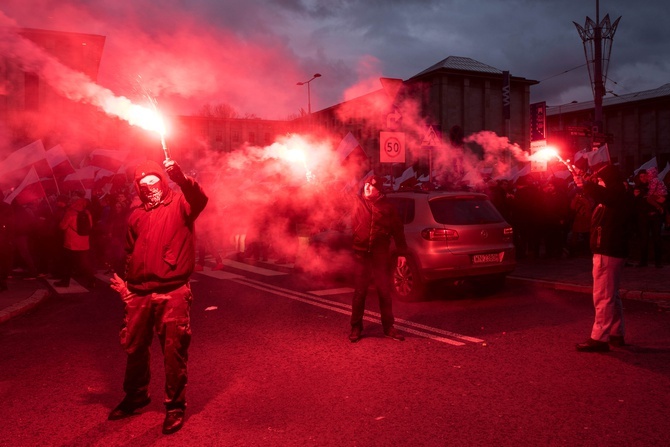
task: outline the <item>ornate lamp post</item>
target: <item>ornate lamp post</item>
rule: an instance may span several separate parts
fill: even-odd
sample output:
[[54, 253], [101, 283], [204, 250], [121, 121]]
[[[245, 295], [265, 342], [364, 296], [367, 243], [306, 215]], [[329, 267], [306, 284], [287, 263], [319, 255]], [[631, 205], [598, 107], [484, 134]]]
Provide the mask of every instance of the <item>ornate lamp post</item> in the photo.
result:
[[594, 97], [594, 104], [595, 108], [593, 130], [592, 134], [602, 134], [603, 129], [602, 99], [606, 92], [603, 79], [606, 78], [611, 52], [613, 38], [621, 17], [618, 18], [612, 23], [608, 14], [600, 22], [599, 13], [599, 0], [596, 0], [596, 18], [595, 23], [591, 18], [587, 17], [583, 27], [575, 22], [573, 22], [577, 29], [583, 42], [585, 55]]

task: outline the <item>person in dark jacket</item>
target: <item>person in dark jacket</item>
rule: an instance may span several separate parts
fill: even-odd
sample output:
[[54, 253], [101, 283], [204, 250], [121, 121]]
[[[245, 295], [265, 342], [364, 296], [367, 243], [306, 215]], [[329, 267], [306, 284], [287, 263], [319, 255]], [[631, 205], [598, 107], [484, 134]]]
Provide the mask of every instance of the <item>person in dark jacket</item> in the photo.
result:
[[168, 177], [180, 187], [181, 193], [171, 189], [160, 166], [151, 160], [140, 164], [135, 171], [134, 183], [142, 203], [129, 212], [125, 245], [126, 255], [124, 279], [115, 273], [111, 281], [111, 287], [121, 294], [125, 308], [125, 317], [120, 335], [121, 343], [128, 356], [123, 388], [126, 394], [123, 400], [109, 415], [110, 420], [122, 419], [133, 415], [135, 411], [149, 404], [150, 349], [154, 328], [161, 343], [165, 368], [165, 399], [166, 415], [163, 425], [163, 434], [173, 433], [183, 427], [186, 397], [188, 348], [191, 340], [190, 313], [192, 295], [189, 280], [195, 265], [195, 221], [208, 202], [207, 196], [195, 180], [185, 175], [174, 160], [168, 159], [163, 162]]
[[630, 217], [632, 206], [621, 175], [616, 167], [608, 164], [598, 170], [588, 182], [579, 176], [575, 176], [575, 182], [578, 187], [582, 187], [585, 194], [593, 198], [596, 205], [592, 215], [590, 237], [590, 247], [593, 254], [593, 299], [595, 311], [595, 318], [590, 337], [584, 342], [576, 345], [577, 350], [583, 352], [608, 352], [611, 346], [624, 346], [624, 322], [622, 301], [619, 292], [620, 279], [627, 255], [630, 231]]
[[[381, 318], [384, 334], [395, 340], [403, 341], [404, 337], [394, 327], [390, 289], [389, 269], [390, 265], [390, 254], [389, 250], [391, 236], [400, 254], [407, 250], [403, 224], [394, 208], [382, 192], [383, 186], [383, 179], [377, 176], [372, 176], [366, 179], [362, 196], [357, 196], [352, 214], [353, 246], [355, 266], [355, 289], [352, 302], [351, 331], [349, 338], [351, 342], [357, 342], [362, 335], [365, 301], [369, 285], [373, 278], [379, 300]], [[402, 268], [406, 260], [404, 256], [399, 256], [397, 265]]]

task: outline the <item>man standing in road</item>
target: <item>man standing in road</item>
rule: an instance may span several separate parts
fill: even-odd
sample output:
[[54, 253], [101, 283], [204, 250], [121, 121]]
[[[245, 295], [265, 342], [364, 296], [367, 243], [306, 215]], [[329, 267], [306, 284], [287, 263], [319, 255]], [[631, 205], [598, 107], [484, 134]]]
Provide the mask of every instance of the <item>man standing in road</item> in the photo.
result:
[[585, 342], [575, 345], [578, 352], [608, 352], [611, 346], [624, 346], [624, 322], [622, 301], [619, 292], [620, 279], [628, 251], [631, 205], [622, 177], [615, 166], [608, 164], [597, 170], [586, 182], [579, 174], [574, 177], [576, 185], [583, 188], [585, 194], [593, 198], [596, 205], [591, 218], [590, 247], [593, 254], [592, 274], [593, 278], [593, 299], [595, 311], [595, 318], [590, 337]]
[[163, 434], [173, 433], [183, 427], [186, 397], [188, 348], [191, 340], [190, 313], [192, 298], [189, 280], [195, 265], [194, 222], [207, 204], [208, 198], [196, 180], [184, 175], [178, 164], [169, 158], [162, 162], [170, 179], [180, 187], [182, 193], [171, 190], [160, 166], [151, 160], [143, 163], [136, 168], [134, 184], [142, 203], [129, 214], [126, 241], [125, 279], [115, 273], [110, 286], [121, 294], [125, 307], [125, 317], [120, 335], [121, 343], [128, 356], [123, 387], [126, 395], [122, 401], [109, 415], [110, 420], [122, 419], [133, 415], [135, 411], [149, 404], [150, 358], [150, 346], [155, 329], [161, 344], [165, 368], [165, 399], [166, 415], [163, 425]]
[[[404, 337], [394, 328], [389, 273], [390, 256], [389, 249], [392, 236], [399, 253], [404, 253], [407, 249], [403, 225], [395, 209], [383, 194], [383, 178], [376, 176], [371, 176], [365, 180], [362, 196], [357, 195], [352, 215], [353, 243], [355, 266], [355, 289], [352, 302], [351, 331], [349, 338], [351, 342], [357, 342], [362, 335], [365, 300], [370, 282], [373, 278], [379, 300], [381, 318], [384, 334], [394, 340], [403, 341]], [[398, 266], [403, 267], [406, 261], [405, 256], [398, 256]]]

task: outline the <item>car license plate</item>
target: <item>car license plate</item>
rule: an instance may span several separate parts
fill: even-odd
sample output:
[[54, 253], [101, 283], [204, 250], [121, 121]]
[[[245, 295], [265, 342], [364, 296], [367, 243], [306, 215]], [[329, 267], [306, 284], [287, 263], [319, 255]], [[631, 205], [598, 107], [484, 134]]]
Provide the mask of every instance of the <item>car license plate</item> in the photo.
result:
[[473, 264], [490, 263], [498, 263], [502, 261], [502, 251], [501, 253], [473, 255], [472, 260]]

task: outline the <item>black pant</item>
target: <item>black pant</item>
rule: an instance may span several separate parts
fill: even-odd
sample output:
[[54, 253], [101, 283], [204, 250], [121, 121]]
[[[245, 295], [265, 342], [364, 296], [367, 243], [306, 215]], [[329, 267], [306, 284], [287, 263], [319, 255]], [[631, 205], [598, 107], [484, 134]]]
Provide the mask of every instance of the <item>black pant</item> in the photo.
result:
[[648, 264], [649, 242], [653, 247], [655, 265], [662, 265], [662, 239], [661, 234], [664, 216], [658, 213], [654, 213], [652, 214], [642, 214], [638, 215], [638, 226], [640, 241], [640, 264], [644, 265]]
[[95, 282], [95, 276], [90, 263], [88, 250], [72, 250], [64, 248], [63, 251], [62, 281], [68, 283], [75, 272], [80, 273], [88, 284], [85, 285], [89, 286]]
[[369, 285], [373, 280], [378, 294], [382, 325], [385, 332], [393, 327], [394, 321], [392, 310], [392, 300], [390, 294], [389, 261], [389, 256], [387, 252], [380, 252], [366, 253], [354, 252], [355, 268], [355, 289], [353, 297], [352, 306], [351, 327], [362, 327], [363, 318], [365, 309], [365, 301]]

